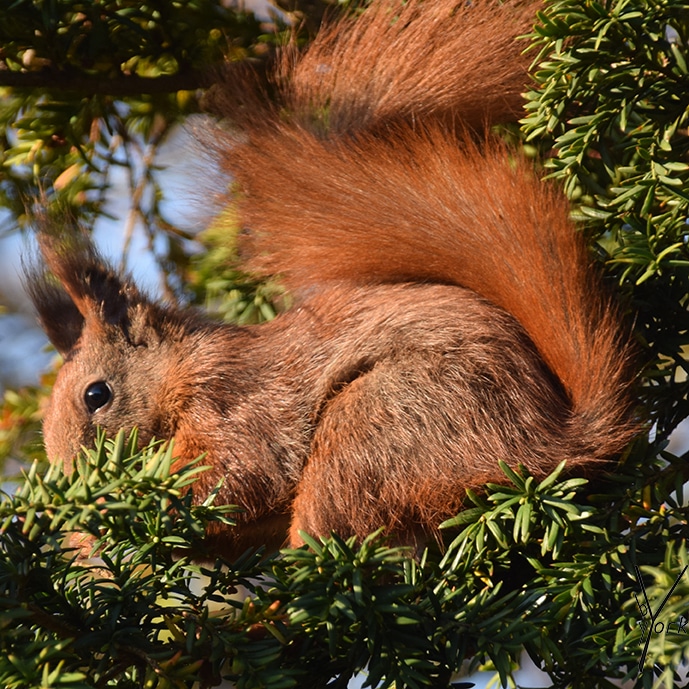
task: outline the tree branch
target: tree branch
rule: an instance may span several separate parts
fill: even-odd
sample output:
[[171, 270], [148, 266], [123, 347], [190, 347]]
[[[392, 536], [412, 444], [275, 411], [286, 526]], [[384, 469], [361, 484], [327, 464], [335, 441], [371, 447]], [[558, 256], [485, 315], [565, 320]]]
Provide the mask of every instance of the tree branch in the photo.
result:
[[15, 88], [40, 89], [52, 89], [118, 96], [145, 94], [172, 93], [182, 90], [193, 90], [210, 86], [214, 81], [211, 70], [204, 72], [196, 70], [189, 70], [172, 75], [163, 75], [156, 77], [147, 77], [120, 75], [110, 78], [100, 75], [93, 75], [47, 68], [39, 71], [13, 71], [0, 68], [0, 86], [7, 86]]

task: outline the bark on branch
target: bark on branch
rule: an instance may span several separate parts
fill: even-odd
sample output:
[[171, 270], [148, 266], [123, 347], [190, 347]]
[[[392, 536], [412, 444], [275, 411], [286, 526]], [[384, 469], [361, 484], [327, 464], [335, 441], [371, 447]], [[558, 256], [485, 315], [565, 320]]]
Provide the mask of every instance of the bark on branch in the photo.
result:
[[110, 78], [99, 75], [94, 75], [50, 69], [45, 69], [38, 71], [13, 71], [0, 69], [0, 86], [7, 86], [15, 88], [40, 89], [57, 89], [67, 91], [119, 96], [146, 94], [173, 93], [182, 90], [193, 90], [210, 86], [214, 81], [211, 71], [205, 72], [190, 70], [172, 75], [163, 75], [156, 77], [146, 77], [122, 75]]

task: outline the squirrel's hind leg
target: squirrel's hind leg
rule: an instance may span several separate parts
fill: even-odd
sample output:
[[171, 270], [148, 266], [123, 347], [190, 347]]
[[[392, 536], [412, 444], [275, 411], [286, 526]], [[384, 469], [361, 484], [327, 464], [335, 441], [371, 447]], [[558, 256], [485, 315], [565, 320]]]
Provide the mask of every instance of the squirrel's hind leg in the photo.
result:
[[335, 531], [343, 537], [354, 535], [362, 538], [381, 527], [398, 542], [416, 546], [437, 532], [438, 524], [460, 511], [467, 488], [478, 489], [487, 482], [505, 481], [497, 463], [500, 458], [514, 467], [522, 463], [538, 476], [550, 472], [567, 454], [561, 443], [562, 429], [569, 412], [566, 398], [527, 340], [517, 337], [457, 337], [455, 345], [442, 350], [408, 342], [335, 391], [321, 409], [310, 452], [293, 504], [290, 544], [301, 545], [300, 529], [316, 537]]
[[349, 383], [330, 399], [322, 409], [311, 452], [298, 487], [293, 509], [289, 541], [294, 547], [301, 544], [300, 529], [314, 536], [327, 535], [333, 530], [343, 537], [354, 535], [362, 538], [381, 527], [398, 542], [416, 545], [427, 538], [441, 520], [459, 511], [464, 494], [463, 483], [467, 477], [490, 480], [492, 474], [464, 464], [474, 458], [462, 445], [474, 443], [473, 420], [462, 419], [462, 398], [472, 394], [462, 383], [452, 385], [439, 374], [437, 364], [417, 353], [415, 357], [407, 357], [403, 367], [395, 360], [380, 361], [370, 370]]

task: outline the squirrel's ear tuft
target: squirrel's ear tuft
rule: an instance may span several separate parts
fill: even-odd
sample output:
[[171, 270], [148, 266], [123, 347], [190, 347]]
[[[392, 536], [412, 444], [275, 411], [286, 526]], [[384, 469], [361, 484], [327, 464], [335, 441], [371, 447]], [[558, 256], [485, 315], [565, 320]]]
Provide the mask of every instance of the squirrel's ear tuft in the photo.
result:
[[61, 355], [65, 356], [73, 349], [81, 334], [84, 324], [84, 318], [79, 311], [69, 296], [44, 270], [39, 262], [24, 265], [24, 281], [25, 287], [37, 311], [40, 323], [50, 341]]
[[132, 315], [140, 311], [149, 304], [131, 280], [120, 275], [102, 259], [86, 234], [68, 217], [59, 219], [42, 217], [38, 219], [38, 234], [39, 256], [24, 268], [26, 288], [37, 310], [42, 327], [57, 350], [64, 356], [74, 348], [85, 326], [107, 329], [115, 328], [128, 337]]

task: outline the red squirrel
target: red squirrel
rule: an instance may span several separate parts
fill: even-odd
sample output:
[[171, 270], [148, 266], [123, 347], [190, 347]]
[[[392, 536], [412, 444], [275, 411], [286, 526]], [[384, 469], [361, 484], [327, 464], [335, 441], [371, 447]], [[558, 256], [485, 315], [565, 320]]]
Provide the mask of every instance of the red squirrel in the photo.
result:
[[568, 201], [518, 154], [487, 136], [489, 125], [517, 117], [527, 76], [523, 45], [514, 38], [528, 30], [537, 6], [531, 2], [379, 1], [323, 30], [301, 56], [287, 48], [274, 73], [275, 98], [267, 99], [261, 81], [246, 70], [233, 76], [212, 100], [234, 124], [210, 133], [220, 168], [235, 180], [226, 202], [235, 203], [244, 228], [240, 251], [243, 267], [261, 276], [279, 276], [294, 296], [295, 305], [268, 323], [241, 327], [217, 323], [195, 312], [157, 303], [142, 293], [130, 278], [109, 268], [89, 243], [47, 234], [42, 241], [42, 265], [29, 276], [29, 287], [44, 329], [64, 359], [43, 424], [48, 457], [65, 461], [94, 439], [97, 425], [109, 432], [138, 426], [141, 440], [171, 439], [180, 464], [204, 454], [208, 470], [192, 488], [199, 501], [223, 478], [219, 500], [241, 506], [237, 527], [209, 533], [209, 548], [231, 554], [261, 543], [300, 545], [300, 532], [363, 536], [382, 526], [402, 544], [433, 536], [441, 522], [461, 510], [467, 489], [502, 480], [498, 459], [543, 478], [565, 459], [570, 470], [585, 474], [617, 456], [638, 431], [633, 412], [631, 346], [618, 310], [605, 293], [584, 241], [570, 221]]

